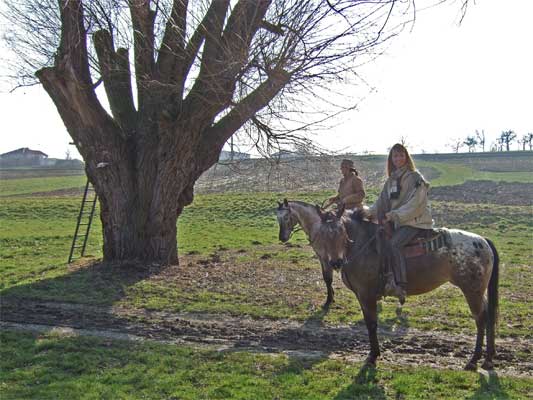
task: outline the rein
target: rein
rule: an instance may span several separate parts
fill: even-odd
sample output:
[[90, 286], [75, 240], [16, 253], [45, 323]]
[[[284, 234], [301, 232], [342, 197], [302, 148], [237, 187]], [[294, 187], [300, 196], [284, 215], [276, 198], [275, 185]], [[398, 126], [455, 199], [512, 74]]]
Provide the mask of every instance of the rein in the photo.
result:
[[302, 228], [298, 223], [292, 230], [290, 234], [289, 235], [289, 239], [291, 238], [293, 234], [297, 232], [302, 230]]
[[356, 258], [362, 254], [364, 250], [366, 250], [369, 245], [375, 240], [380, 232], [380, 229], [377, 229], [376, 232], [370, 239], [366, 241], [364, 245], [359, 248], [357, 253], [349, 258], [350, 259], [349, 261]]

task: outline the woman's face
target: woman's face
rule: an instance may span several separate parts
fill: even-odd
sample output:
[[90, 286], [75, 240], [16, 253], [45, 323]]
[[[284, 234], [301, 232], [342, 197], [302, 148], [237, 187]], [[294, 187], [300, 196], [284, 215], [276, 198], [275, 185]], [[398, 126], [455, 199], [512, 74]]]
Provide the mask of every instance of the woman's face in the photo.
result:
[[395, 168], [399, 168], [403, 167], [406, 163], [407, 162], [407, 158], [405, 152], [401, 151], [393, 150], [392, 155], [392, 162]]
[[345, 166], [346, 165], [341, 165], [340, 169], [342, 174], [345, 175], [349, 173], [350, 171], [349, 167]]

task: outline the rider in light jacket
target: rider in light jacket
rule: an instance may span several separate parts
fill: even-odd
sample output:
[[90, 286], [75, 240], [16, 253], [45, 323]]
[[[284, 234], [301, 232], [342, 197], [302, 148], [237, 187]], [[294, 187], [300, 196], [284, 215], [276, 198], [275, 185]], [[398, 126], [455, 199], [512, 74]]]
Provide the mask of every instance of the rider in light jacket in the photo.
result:
[[353, 160], [343, 159], [340, 167], [343, 177], [339, 182], [338, 195], [329, 198], [324, 207], [327, 207], [333, 203], [337, 203], [337, 205], [344, 204], [345, 208], [348, 209], [362, 208], [362, 204], [366, 194], [364, 188], [363, 180], [358, 175], [358, 173], [354, 166]]
[[429, 184], [416, 168], [414, 163], [406, 148], [400, 144], [395, 144], [390, 151], [387, 162], [387, 172], [388, 178], [378, 199], [370, 208], [373, 219], [384, 225], [390, 222], [393, 226], [393, 231], [391, 243], [395, 261], [393, 265], [393, 274], [388, 273], [385, 294], [398, 296], [401, 304], [405, 301], [407, 281], [405, 260], [401, 252], [402, 248], [422, 230], [434, 228], [428, 197]]

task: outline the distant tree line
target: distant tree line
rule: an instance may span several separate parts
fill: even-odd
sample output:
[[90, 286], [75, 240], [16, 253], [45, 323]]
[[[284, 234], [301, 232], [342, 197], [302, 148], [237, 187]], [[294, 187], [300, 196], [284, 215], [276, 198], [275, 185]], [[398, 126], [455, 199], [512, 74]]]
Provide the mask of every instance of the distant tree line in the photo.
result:
[[[505, 151], [511, 151], [511, 144], [516, 142], [518, 146], [518, 150], [533, 150], [533, 133], [523, 134], [520, 138], [514, 130], [504, 130], [500, 134], [487, 148], [490, 152]], [[469, 152], [474, 152], [477, 150], [486, 151], [486, 137], [484, 130], [476, 130], [474, 134], [470, 135], [465, 138], [458, 138], [452, 139], [448, 145], [455, 153], [458, 153], [461, 148], [466, 147]]]

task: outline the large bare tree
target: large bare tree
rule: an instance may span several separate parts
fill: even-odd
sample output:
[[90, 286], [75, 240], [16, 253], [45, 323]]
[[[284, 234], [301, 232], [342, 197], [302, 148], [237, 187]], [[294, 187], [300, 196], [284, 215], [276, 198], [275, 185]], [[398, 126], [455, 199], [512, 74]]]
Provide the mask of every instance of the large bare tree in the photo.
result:
[[176, 222], [184, 207], [192, 202], [194, 185], [199, 176], [216, 162], [224, 144], [237, 130], [245, 129], [259, 144], [290, 138], [295, 124], [282, 124], [301, 106], [296, 95], [324, 97], [324, 89], [353, 75], [357, 66], [379, 54], [382, 43], [399, 32], [405, 23], [414, 16], [414, 1], [376, 0], [369, 1], [345, 0], [313, 1], [289, 0], [7, 0], [3, 16], [9, 20], [4, 38], [18, 57], [18, 74], [20, 85], [30, 84], [34, 74], [51, 98], [86, 165], [86, 173], [100, 198], [104, 260], [139, 260], [161, 263], [176, 263], [178, 254]]

